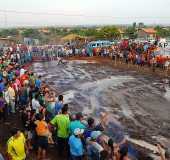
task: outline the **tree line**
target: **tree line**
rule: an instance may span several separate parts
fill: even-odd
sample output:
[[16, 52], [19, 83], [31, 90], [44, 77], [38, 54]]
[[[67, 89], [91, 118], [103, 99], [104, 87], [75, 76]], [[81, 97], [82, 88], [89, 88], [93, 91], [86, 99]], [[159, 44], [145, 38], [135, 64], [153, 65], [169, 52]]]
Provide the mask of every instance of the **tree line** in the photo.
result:
[[[45, 39], [43, 38], [49, 39], [51, 35], [52, 36], [58, 36], [62, 37], [67, 35], [70, 34], [76, 34], [80, 36], [87, 37], [92, 37], [95, 39], [107, 39], [109, 40], [118, 39], [120, 38], [122, 33], [120, 31], [118, 27], [114, 26], [106, 26], [102, 27], [81, 27], [67, 28], [63, 28], [51, 27], [45, 28], [49, 31], [48, 33], [44, 33], [39, 30], [41, 29], [35, 28], [21, 28], [1, 29], [0, 32], [0, 37], [6, 37], [10, 36], [15, 37], [19, 35], [23, 36], [24, 37], [29, 37], [39, 39]], [[137, 28], [135, 24], [135, 23], [131, 26], [129, 26], [123, 29], [124, 33], [123, 32], [124, 37], [133, 38], [137, 38]], [[160, 37], [170, 37], [170, 27], [164, 28], [160, 26], [156, 26], [155, 29], [157, 31], [157, 35]]]

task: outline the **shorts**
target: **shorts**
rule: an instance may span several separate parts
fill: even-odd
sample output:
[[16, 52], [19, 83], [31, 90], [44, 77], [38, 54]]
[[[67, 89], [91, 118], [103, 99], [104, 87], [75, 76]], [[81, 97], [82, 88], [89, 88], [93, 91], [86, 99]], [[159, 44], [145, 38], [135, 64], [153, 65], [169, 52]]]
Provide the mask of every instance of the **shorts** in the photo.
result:
[[39, 148], [47, 150], [48, 146], [48, 138], [44, 136], [38, 136], [38, 147], [41, 147]]
[[31, 140], [33, 137], [33, 135], [31, 131], [30, 130], [26, 130], [25, 133], [27, 137], [28, 140]]
[[28, 140], [30, 140], [34, 137], [33, 136], [31, 131], [28, 131]]

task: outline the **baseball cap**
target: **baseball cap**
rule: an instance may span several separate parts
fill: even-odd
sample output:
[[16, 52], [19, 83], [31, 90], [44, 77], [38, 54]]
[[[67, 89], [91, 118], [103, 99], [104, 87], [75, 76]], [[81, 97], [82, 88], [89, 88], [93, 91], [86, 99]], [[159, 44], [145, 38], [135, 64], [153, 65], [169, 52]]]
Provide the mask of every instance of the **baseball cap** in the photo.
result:
[[76, 128], [74, 131], [74, 135], [80, 135], [84, 133], [84, 129]]
[[103, 133], [100, 131], [94, 131], [91, 133], [91, 137], [94, 141], [95, 140]]

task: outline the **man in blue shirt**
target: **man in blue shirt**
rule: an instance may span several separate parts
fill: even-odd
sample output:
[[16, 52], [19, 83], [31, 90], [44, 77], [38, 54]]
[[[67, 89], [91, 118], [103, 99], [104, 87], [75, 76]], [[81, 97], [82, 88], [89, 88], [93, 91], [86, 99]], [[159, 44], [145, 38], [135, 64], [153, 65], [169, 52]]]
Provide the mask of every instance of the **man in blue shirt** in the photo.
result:
[[35, 80], [35, 87], [39, 89], [40, 89], [41, 85], [41, 76], [37, 76], [39, 77]]
[[3, 92], [5, 88], [5, 86], [3, 80], [0, 80], [0, 92]]
[[59, 113], [63, 107], [63, 95], [59, 95], [58, 98], [58, 100], [55, 105], [55, 115], [59, 114]]
[[72, 160], [83, 160], [83, 145], [81, 139], [82, 135], [84, 131], [83, 129], [77, 128], [74, 130], [74, 134], [71, 136], [70, 136], [69, 140], [70, 152]]
[[11, 81], [13, 80], [14, 75], [12, 71], [9, 71], [8, 74], [8, 80]]
[[76, 116], [76, 120], [72, 121], [70, 124], [70, 133], [73, 134], [73, 133], [76, 128], [85, 129], [86, 127], [81, 121], [83, 120], [83, 116], [82, 113], [77, 113]]

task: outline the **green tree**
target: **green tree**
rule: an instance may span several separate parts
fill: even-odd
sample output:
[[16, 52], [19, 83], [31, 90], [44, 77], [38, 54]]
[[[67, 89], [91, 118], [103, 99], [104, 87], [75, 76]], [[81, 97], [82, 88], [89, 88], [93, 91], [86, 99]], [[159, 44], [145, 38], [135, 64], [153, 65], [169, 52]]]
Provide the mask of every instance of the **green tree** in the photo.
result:
[[29, 29], [25, 29], [22, 33], [23, 36], [26, 37], [36, 38], [40, 38], [40, 34], [37, 29], [27, 28]]
[[165, 38], [170, 36], [170, 28], [163, 28], [159, 26], [156, 26], [155, 29], [157, 31], [157, 35], [161, 37]]
[[137, 29], [136, 28], [137, 25], [135, 21], [133, 24], [133, 28]]
[[129, 27], [125, 30], [125, 34], [128, 38], [133, 39], [137, 38], [136, 29], [133, 27]]
[[118, 39], [116, 38], [120, 37], [120, 33], [118, 29], [114, 26], [109, 26], [101, 28], [101, 30], [97, 31], [96, 34], [96, 38], [101, 39], [107, 39], [109, 40]]
[[0, 32], [0, 36], [3, 37], [12, 36], [16, 36], [18, 34], [18, 30], [14, 28], [10, 29], [2, 29]]

